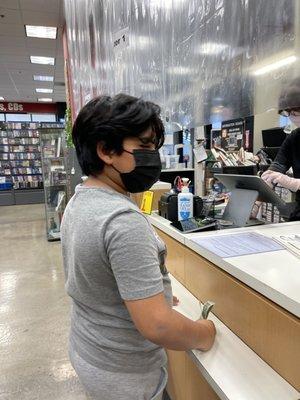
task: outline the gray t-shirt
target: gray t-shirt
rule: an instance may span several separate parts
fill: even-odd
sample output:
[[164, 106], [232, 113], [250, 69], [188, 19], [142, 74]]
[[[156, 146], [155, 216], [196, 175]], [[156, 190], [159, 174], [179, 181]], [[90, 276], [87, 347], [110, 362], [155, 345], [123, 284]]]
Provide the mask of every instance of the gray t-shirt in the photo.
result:
[[148, 298], [164, 291], [167, 301], [172, 305], [172, 294], [170, 281], [165, 265], [166, 248], [155, 232], [148, 220], [128, 197], [111, 190], [99, 188], [88, 188], [78, 185], [74, 195], [68, 204], [64, 214], [61, 231], [62, 235], [62, 248], [67, 292], [72, 299], [70, 345], [81, 357], [94, 366], [111, 371], [146, 372], [160, 367], [167, 362], [165, 350], [145, 339], [137, 330], [123, 301]]

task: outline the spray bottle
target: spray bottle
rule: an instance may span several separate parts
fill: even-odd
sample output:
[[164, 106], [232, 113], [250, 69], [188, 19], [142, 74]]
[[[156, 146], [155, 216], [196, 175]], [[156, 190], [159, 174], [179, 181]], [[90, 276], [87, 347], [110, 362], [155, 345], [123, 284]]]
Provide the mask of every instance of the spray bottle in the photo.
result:
[[188, 178], [182, 178], [183, 188], [182, 186], [181, 193], [178, 194], [178, 220], [186, 220], [193, 217], [193, 194], [189, 192], [189, 187], [190, 182]]

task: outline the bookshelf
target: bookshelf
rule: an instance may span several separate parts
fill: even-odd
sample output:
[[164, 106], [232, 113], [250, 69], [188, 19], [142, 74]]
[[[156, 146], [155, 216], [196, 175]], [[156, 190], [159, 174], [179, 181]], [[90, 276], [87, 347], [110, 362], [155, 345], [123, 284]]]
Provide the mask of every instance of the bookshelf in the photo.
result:
[[36, 123], [0, 123], [0, 205], [12, 205], [40, 203], [43, 201], [43, 186], [41, 166], [39, 135], [39, 130], [40, 124]]
[[63, 213], [67, 200], [67, 176], [64, 151], [65, 147], [64, 131], [63, 127], [49, 127], [41, 129], [40, 130], [41, 159], [43, 176], [45, 203], [46, 227], [46, 232], [48, 241], [60, 240], [60, 227]]
[[14, 123], [10, 123], [0, 122], [0, 205], [17, 205], [43, 203], [44, 197], [40, 139], [40, 131], [47, 128], [63, 128], [63, 124], [49, 123], [22, 123], [18, 122]]
[[13, 186], [15, 190], [24, 189], [35, 189], [37, 188], [42, 189], [43, 185], [41, 165], [40, 144], [39, 139], [39, 133], [35, 126], [35, 129], [12, 129], [8, 130], [9, 156], [11, 168], [11, 174]]
[[13, 187], [12, 181], [11, 168], [9, 156], [9, 148], [8, 133], [5, 125], [1, 124], [0, 129], [0, 205], [10, 205], [14, 204], [14, 200]]

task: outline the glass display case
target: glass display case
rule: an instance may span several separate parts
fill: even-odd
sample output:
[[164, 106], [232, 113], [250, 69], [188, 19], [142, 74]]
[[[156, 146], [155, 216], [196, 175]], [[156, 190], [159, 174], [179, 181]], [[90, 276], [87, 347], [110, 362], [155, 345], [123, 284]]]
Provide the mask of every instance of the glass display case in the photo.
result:
[[47, 237], [48, 241], [59, 240], [60, 238], [60, 228], [62, 217], [67, 201], [67, 177], [64, 153], [65, 145], [65, 136], [63, 127], [57, 127], [45, 128], [40, 129], [40, 139], [43, 179], [44, 185], [45, 201], [46, 227]]

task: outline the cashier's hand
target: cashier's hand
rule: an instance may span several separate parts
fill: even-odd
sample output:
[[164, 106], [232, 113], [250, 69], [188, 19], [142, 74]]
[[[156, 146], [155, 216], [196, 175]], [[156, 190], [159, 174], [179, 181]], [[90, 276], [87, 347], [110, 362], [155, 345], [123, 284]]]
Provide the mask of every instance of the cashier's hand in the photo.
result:
[[270, 170], [268, 170], [264, 172], [261, 177], [272, 189], [275, 184], [274, 181], [279, 175], [283, 175], [281, 173]]
[[205, 319], [207, 320], [201, 320], [195, 321], [200, 324], [207, 330], [206, 341], [203, 346], [200, 347], [202, 348], [198, 348], [198, 350], [205, 351], [207, 351], [211, 349], [214, 343], [216, 334], [216, 329], [214, 324], [211, 320]]
[[274, 178], [273, 182], [274, 184], [278, 184], [282, 187], [288, 189], [293, 192], [298, 192], [296, 191], [300, 190], [300, 179], [293, 178], [286, 175], [285, 174], [277, 173], [278, 175]]

